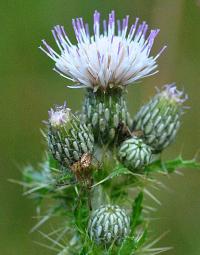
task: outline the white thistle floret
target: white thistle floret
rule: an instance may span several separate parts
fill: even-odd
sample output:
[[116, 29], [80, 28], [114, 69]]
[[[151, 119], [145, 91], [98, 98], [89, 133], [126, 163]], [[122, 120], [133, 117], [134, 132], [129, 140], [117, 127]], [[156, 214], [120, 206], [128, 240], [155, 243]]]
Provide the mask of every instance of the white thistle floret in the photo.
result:
[[[128, 24], [129, 16], [127, 16], [121, 21], [119, 20], [115, 21], [115, 13], [113, 10], [109, 15], [108, 23], [105, 19], [103, 22], [103, 34], [100, 30], [100, 13], [96, 11], [94, 13], [94, 24], [93, 26], [94, 34], [90, 37], [89, 27], [87, 23], [85, 25], [82, 18], [73, 19], [72, 22], [76, 38], [78, 43], [75, 45], [71, 43], [65, 31], [63, 26], [57, 25], [52, 31], [55, 40], [61, 53], [59, 54], [55, 51], [47, 44], [45, 40], [42, 41], [46, 49], [40, 47], [49, 57], [55, 61], [55, 66], [54, 70], [64, 77], [78, 84], [71, 87], [89, 87], [96, 90], [100, 87], [106, 89], [107, 87], [128, 85], [137, 81], [144, 77], [152, 75], [158, 72], [157, 67], [157, 59], [166, 47], [165, 45], [155, 57], [149, 55], [150, 54], [155, 38], [159, 32], [159, 29], [151, 30], [148, 36], [146, 36], [148, 28], [148, 25], [144, 22], [138, 25], [139, 18], [136, 18], [135, 22], [130, 28], [128, 33]], [[117, 22], [117, 30], [115, 27]]]
[[63, 106], [56, 106], [56, 107], [55, 111], [54, 109], [50, 109], [48, 113], [49, 115], [49, 123], [52, 125], [50, 126], [56, 127], [64, 125], [71, 119], [70, 115], [71, 111], [71, 109], [66, 107], [66, 103], [65, 102]]

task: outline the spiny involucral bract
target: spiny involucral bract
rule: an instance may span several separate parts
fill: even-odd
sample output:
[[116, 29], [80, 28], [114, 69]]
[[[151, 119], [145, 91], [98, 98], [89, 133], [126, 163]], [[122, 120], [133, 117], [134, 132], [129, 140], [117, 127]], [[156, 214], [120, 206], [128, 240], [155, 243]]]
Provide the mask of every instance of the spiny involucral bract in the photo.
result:
[[99, 88], [106, 90], [109, 87], [119, 87], [128, 85], [137, 81], [144, 77], [152, 75], [157, 72], [157, 59], [166, 47], [165, 45], [155, 57], [150, 55], [154, 40], [159, 33], [159, 29], [151, 30], [148, 33], [148, 26], [145, 21], [139, 24], [139, 18], [136, 18], [135, 23], [131, 25], [129, 30], [129, 16], [127, 16], [121, 21], [119, 20], [115, 21], [115, 12], [113, 11], [109, 14], [108, 21], [103, 19], [103, 29], [101, 29], [100, 20], [100, 13], [96, 10], [94, 14], [93, 35], [91, 32], [87, 23], [85, 24], [82, 18], [73, 19], [72, 22], [75, 34], [77, 40], [77, 44], [72, 44], [69, 39], [65, 31], [63, 26], [57, 25], [52, 31], [55, 40], [58, 46], [60, 53], [58, 53], [54, 50], [43, 39], [44, 48], [40, 47], [55, 63], [55, 67], [54, 70], [66, 78], [76, 83], [76, 86], [72, 84], [72, 87], [84, 87], [91, 88], [95, 91]]
[[81, 116], [82, 121], [89, 125], [94, 133], [95, 141], [104, 144], [110, 144], [117, 141], [120, 135], [120, 131], [119, 127], [121, 123], [122, 124], [130, 129], [132, 121], [128, 112], [125, 95], [126, 91], [120, 88], [115, 89], [108, 89], [105, 91], [99, 90], [95, 92], [88, 88], [85, 98], [83, 106], [83, 110]]
[[62, 106], [57, 106], [54, 111], [52, 108], [49, 112], [49, 119], [47, 123], [48, 129], [48, 146], [54, 158], [59, 161], [60, 165], [70, 168], [73, 164], [77, 162], [86, 154], [93, 154], [93, 148], [94, 138], [92, 133], [90, 129], [86, 125], [81, 123], [78, 117], [72, 114], [71, 109], [66, 107], [66, 103]]
[[113, 243], [118, 244], [120, 244], [127, 235], [129, 234], [130, 230], [130, 220], [125, 211], [125, 210], [116, 205], [103, 205], [97, 209], [93, 212], [89, 221], [88, 231], [89, 231], [90, 238], [98, 244], [109, 245]]
[[139, 130], [143, 132], [143, 138], [145, 143], [149, 145], [153, 148], [154, 152], [160, 152], [168, 146], [174, 139], [177, 133], [180, 126], [180, 118], [183, 113], [184, 108], [183, 104], [188, 97], [182, 92], [177, 90], [175, 83], [170, 85], [165, 85], [163, 90], [158, 92], [146, 105], [144, 105], [136, 115], [133, 122], [132, 130], [135, 131]]
[[141, 169], [143, 168], [150, 163], [152, 155], [152, 149], [149, 145], [145, 144], [143, 140], [139, 138], [135, 137], [132, 137], [132, 138], [125, 140], [121, 145], [118, 152], [118, 156], [121, 162], [123, 162], [125, 166], [126, 166], [132, 170], [137, 169]]

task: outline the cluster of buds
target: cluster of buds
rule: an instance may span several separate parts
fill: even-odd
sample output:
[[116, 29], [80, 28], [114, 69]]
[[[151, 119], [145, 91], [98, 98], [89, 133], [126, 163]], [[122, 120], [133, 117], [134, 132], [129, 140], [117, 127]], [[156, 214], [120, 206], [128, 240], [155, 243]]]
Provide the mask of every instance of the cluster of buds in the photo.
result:
[[[118, 160], [133, 171], [142, 169], [151, 162], [153, 154], [160, 153], [174, 140], [180, 125], [180, 118], [183, 112], [183, 103], [187, 98], [178, 90], [174, 84], [165, 86], [163, 90], [158, 92], [150, 101], [140, 109], [132, 122], [127, 106], [125, 97], [128, 85], [157, 72], [157, 60], [166, 47], [162, 48], [156, 56], [151, 56], [151, 50], [160, 29], [151, 30], [148, 35], [148, 25], [143, 21], [140, 25], [138, 17], [128, 30], [129, 15], [122, 20], [115, 21], [115, 11], [110, 12], [108, 21], [103, 20], [103, 34], [100, 28], [100, 12], [94, 11], [94, 35], [90, 33], [88, 24], [84, 23], [82, 18], [76, 18], [72, 22], [78, 44], [73, 45], [68, 38], [63, 26], [55, 26], [52, 32], [59, 49], [60, 53], [55, 52], [43, 39], [44, 48], [40, 47], [55, 63], [54, 71], [76, 83], [75, 88], [86, 88], [86, 94], [81, 113], [77, 118], [66, 105], [50, 110], [48, 124], [48, 143], [49, 149], [55, 159], [63, 166], [72, 170], [77, 176], [81, 176], [82, 169], [89, 167], [95, 146], [117, 147]], [[88, 227], [91, 239], [100, 244], [120, 243], [129, 233], [129, 219], [125, 212], [117, 206], [108, 205], [99, 207], [92, 215]], [[121, 126], [128, 132], [121, 132]]]
[[123, 161], [126, 166], [132, 169], [141, 169], [150, 163], [152, 159], [152, 155], [158, 153], [162, 152], [165, 148], [173, 142], [180, 126], [180, 118], [183, 113], [183, 104], [187, 98], [187, 96], [183, 94], [183, 92], [177, 90], [175, 83], [170, 85], [165, 85], [163, 90], [158, 92], [150, 101], [150, 102], [141, 107], [139, 111], [136, 115], [133, 122], [131, 131], [135, 134], [139, 134], [140, 138], [134, 137], [124, 141], [121, 146], [118, 154], [121, 161]]

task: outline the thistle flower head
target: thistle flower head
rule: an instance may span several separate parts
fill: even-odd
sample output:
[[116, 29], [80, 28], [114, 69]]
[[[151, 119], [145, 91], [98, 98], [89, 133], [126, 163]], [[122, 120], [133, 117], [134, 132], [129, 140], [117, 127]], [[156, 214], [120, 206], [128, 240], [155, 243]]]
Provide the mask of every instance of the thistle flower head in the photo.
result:
[[105, 91], [98, 90], [95, 94], [91, 89], [87, 90], [87, 91], [83, 107], [81, 118], [83, 122], [90, 126], [93, 132], [95, 139], [96, 143], [102, 145], [110, 145], [117, 144], [120, 139], [121, 131], [120, 127], [124, 126], [131, 127], [132, 120], [130, 116], [126, 102], [126, 91], [119, 89], [108, 89]]
[[72, 23], [77, 41], [76, 45], [71, 43], [65, 31], [63, 26], [56, 25], [52, 31], [52, 32], [59, 49], [60, 53], [55, 52], [44, 40], [42, 41], [45, 48], [40, 47], [49, 57], [55, 61], [55, 70], [61, 75], [77, 83], [76, 87], [89, 87], [97, 90], [99, 87], [105, 90], [108, 87], [118, 86], [122, 87], [129, 84], [137, 81], [144, 77], [150, 76], [157, 72], [157, 65], [156, 61], [166, 46], [164, 46], [156, 56], [150, 56], [150, 54], [155, 38], [159, 32], [159, 29], [151, 30], [148, 34], [148, 25], [144, 22], [138, 25], [139, 19], [136, 18], [135, 23], [128, 29], [129, 16], [127, 16], [121, 21], [119, 20], [115, 21], [115, 13], [113, 10], [109, 15], [108, 21], [103, 20], [103, 29], [100, 28], [100, 13], [95, 10], [94, 14], [93, 35], [90, 35], [89, 27], [87, 23], [85, 25], [82, 18], [73, 19]]
[[47, 137], [48, 145], [50, 151], [55, 159], [58, 160], [61, 165], [65, 167], [70, 167], [75, 163], [81, 160], [84, 155], [91, 155], [93, 151], [93, 147], [94, 139], [93, 135], [90, 129], [86, 125], [81, 123], [80, 119], [71, 112], [71, 109], [67, 108], [66, 103], [62, 106], [56, 106], [55, 110], [51, 109], [49, 112], [49, 119], [47, 123], [48, 129], [48, 133]]
[[55, 110], [51, 108], [48, 113], [49, 113], [49, 122], [53, 127], [62, 126], [66, 124], [70, 119], [70, 115], [71, 109], [66, 107], [66, 103], [65, 102], [63, 106], [56, 106]]
[[108, 204], [109, 205], [103, 205], [94, 211], [89, 221], [89, 225], [88, 227], [90, 238], [93, 240], [98, 244], [103, 244], [103, 245], [116, 243], [114, 244], [120, 244], [129, 233], [130, 231], [130, 219], [127, 215], [125, 210], [116, 205], [112, 205]]
[[133, 170], [137, 169], [141, 169], [145, 167], [145, 166], [149, 164], [152, 156], [152, 152], [151, 147], [144, 143], [145, 142], [141, 139], [136, 137], [132, 137], [132, 138], [125, 140], [121, 145], [119, 149], [118, 156], [120, 160], [121, 161], [128, 167], [129, 167]]
[[178, 91], [174, 83], [170, 85], [165, 85], [163, 90], [158, 92], [147, 104], [143, 105], [139, 111], [136, 115], [133, 122], [133, 130], [140, 130], [143, 132], [144, 138], [145, 143], [153, 147], [154, 152], [160, 152], [173, 142], [178, 131], [180, 126], [181, 115], [183, 114], [183, 110], [184, 108], [183, 104], [188, 98], [186, 94], [182, 91]]

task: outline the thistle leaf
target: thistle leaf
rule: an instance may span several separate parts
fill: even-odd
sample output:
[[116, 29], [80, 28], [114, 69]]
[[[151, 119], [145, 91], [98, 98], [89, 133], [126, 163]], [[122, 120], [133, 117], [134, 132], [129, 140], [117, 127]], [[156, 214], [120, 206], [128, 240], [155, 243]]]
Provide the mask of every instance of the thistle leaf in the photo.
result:
[[133, 254], [134, 251], [135, 253], [136, 247], [136, 243], [134, 239], [134, 237], [130, 237], [130, 236], [126, 238], [122, 244], [119, 250], [118, 255], [128, 255]]
[[132, 211], [130, 226], [131, 226], [131, 230], [130, 234], [123, 242], [119, 250], [118, 255], [127, 255], [132, 254], [143, 244], [146, 239], [146, 236], [147, 232], [145, 229], [144, 231], [140, 236], [136, 238], [135, 235], [135, 230], [137, 226], [143, 222], [142, 219], [141, 215], [143, 207], [142, 205], [143, 201], [143, 192], [140, 192], [136, 198], [133, 204]]
[[159, 172], [168, 173], [172, 173], [179, 169], [199, 169], [200, 171], [200, 163], [195, 160], [197, 159], [185, 160], [183, 159], [181, 155], [178, 156], [178, 157], [172, 160], [162, 161], [163, 160], [158, 160], [147, 166], [145, 169], [146, 172]]
[[131, 231], [134, 232], [136, 226], [138, 226], [141, 222], [141, 215], [143, 207], [142, 205], [143, 199], [143, 192], [140, 192], [138, 196], [136, 198], [133, 205], [131, 219]]
[[112, 173], [107, 176], [107, 177], [96, 183], [91, 187], [93, 188], [101, 184], [114, 178], [122, 175], [132, 174], [129, 170], [122, 165], [118, 165], [112, 172]]

